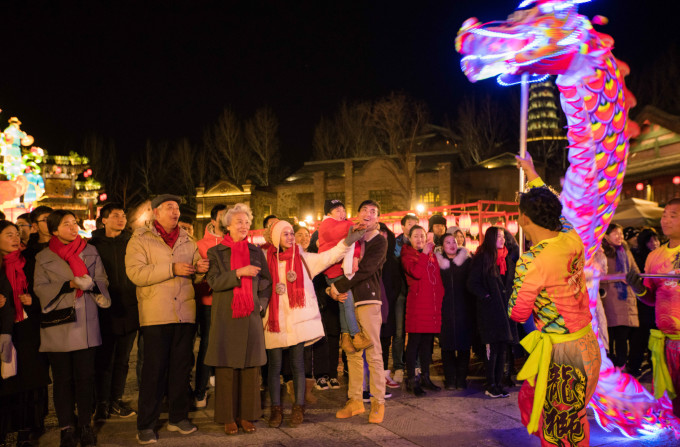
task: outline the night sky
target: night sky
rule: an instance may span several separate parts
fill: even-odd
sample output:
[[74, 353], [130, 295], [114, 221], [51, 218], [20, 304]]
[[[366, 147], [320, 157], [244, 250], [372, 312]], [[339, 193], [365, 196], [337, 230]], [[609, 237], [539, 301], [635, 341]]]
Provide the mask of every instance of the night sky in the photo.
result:
[[[230, 106], [245, 120], [263, 105], [270, 105], [278, 116], [283, 162], [292, 167], [311, 157], [313, 131], [321, 115], [332, 115], [341, 100], [377, 99], [395, 89], [428, 103], [436, 123], [446, 114], [455, 115], [457, 103], [466, 91], [500, 89], [492, 79], [473, 86], [462, 75], [454, 45], [455, 34], [464, 20], [473, 15], [484, 21], [503, 19], [516, 8], [518, 1], [483, 0], [415, 1], [245, 1], [114, 1], [6, 0], [3, 5], [4, 66], [0, 76], [0, 120], [4, 129], [10, 116], [19, 116], [23, 129], [34, 136], [37, 144], [55, 155], [81, 149], [83, 137], [92, 132], [114, 140], [122, 157], [144, 148], [145, 139], [170, 140], [186, 137], [199, 144], [203, 130], [214, 123], [224, 106]], [[661, 8], [665, 1], [596, 0], [580, 7], [581, 14], [608, 16], [611, 24], [596, 28], [613, 36], [616, 42], [615, 56], [629, 63], [634, 71], [659, 55], [678, 34], [675, 14]]]

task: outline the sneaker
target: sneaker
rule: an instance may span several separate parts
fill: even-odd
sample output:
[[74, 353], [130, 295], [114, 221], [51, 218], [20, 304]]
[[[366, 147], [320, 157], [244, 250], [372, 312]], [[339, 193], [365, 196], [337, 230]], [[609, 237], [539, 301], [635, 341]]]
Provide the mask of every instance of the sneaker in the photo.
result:
[[404, 374], [404, 370], [402, 369], [398, 369], [394, 371], [393, 378], [394, 382], [401, 383], [403, 382]]
[[371, 396], [369, 391], [363, 391], [363, 402], [370, 402], [370, 398]]
[[499, 386], [497, 389], [497, 391], [503, 398], [507, 398], [510, 396], [508, 391], [503, 388]]
[[350, 398], [346, 403], [344, 407], [336, 412], [336, 418], [342, 419], [347, 418], [353, 417], [353, 416], [361, 414], [365, 412], [365, 408], [363, 402], [357, 401]]
[[337, 378], [330, 378], [329, 381], [329, 385], [330, 389], [338, 389], [340, 388], [340, 384]]
[[207, 393], [202, 396], [202, 398], [199, 396], [195, 398], [195, 408], [197, 409], [206, 408], [207, 406]]
[[393, 396], [392, 393], [387, 390], [385, 392], [384, 398], [387, 399], [391, 398]]
[[99, 402], [97, 404], [94, 416], [94, 420], [97, 422], [101, 422], [105, 421], [110, 417], [109, 408], [109, 404], [106, 402]]
[[371, 403], [371, 409], [369, 415], [369, 423], [374, 423], [378, 424], [383, 422], [385, 409], [384, 404], [379, 404], [376, 402]]
[[111, 403], [109, 410], [110, 414], [118, 416], [122, 418], [127, 418], [133, 416], [137, 414], [129, 405], [125, 404], [122, 400], [118, 400]]
[[178, 432], [183, 435], [190, 434], [197, 431], [197, 427], [193, 424], [187, 419], [182, 420], [176, 423], [168, 423], [167, 430], [173, 432]]
[[318, 378], [316, 381], [315, 388], [318, 390], [327, 390], [330, 388], [327, 380], [326, 376], [325, 376]]
[[147, 429], [145, 430], [141, 430], [137, 432], [136, 438], [139, 444], [143, 445], [155, 443], [157, 442], [157, 437], [155, 432], [151, 429]]
[[501, 398], [502, 396], [497, 390], [495, 387], [490, 387], [485, 391], [485, 395], [491, 398]]
[[386, 387], [391, 388], [398, 388], [400, 387], [399, 383], [398, 383], [393, 380], [392, 379], [390, 375], [391, 371], [389, 370], [385, 370], [385, 375]]

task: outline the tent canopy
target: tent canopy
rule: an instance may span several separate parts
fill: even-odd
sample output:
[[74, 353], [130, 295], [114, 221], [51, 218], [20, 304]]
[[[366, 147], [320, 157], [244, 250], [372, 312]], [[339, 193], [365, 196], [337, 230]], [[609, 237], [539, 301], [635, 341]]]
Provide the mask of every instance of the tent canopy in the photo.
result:
[[641, 227], [646, 226], [655, 227], [659, 227], [661, 216], [664, 209], [659, 207], [657, 202], [650, 201], [634, 198], [629, 198], [621, 201], [618, 206], [611, 223], [616, 223], [624, 227], [632, 226], [633, 227]]

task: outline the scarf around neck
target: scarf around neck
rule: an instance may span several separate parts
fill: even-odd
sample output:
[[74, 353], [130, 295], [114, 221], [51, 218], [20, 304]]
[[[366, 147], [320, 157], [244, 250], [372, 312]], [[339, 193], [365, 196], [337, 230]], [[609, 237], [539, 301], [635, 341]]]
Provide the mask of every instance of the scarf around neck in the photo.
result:
[[155, 228], [158, 232], [161, 237], [167, 245], [171, 248], [173, 248], [179, 236], [180, 228], [178, 224], [170, 233], [165, 230], [161, 224], [160, 224], [154, 219], [153, 224]]
[[11, 285], [13, 292], [15, 311], [15, 322], [20, 322], [25, 319], [23, 306], [20, 299], [20, 295], [27, 293], [28, 286], [26, 276], [23, 269], [26, 263], [25, 260], [21, 254], [21, 250], [17, 250], [3, 256], [3, 265], [7, 277]]
[[[253, 281], [251, 276], [242, 276], [240, 279], [241, 285], [233, 289], [232, 310], [232, 319], [241, 318], [249, 316], [254, 311], [253, 290]], [[231, 249], [230, 260], [230, 268], [233, 270], [250, 265], [250, 257], [247, 239], [236, 242], [232, 239], [231, 235], [227, 233], [221, 243]]]
[[[75, 278], [89, 274], [87, 267], [79, 255], [83, 251], [87, 244], [82, 237], [78, 236], [74, 240], [67, 244], [62, 243], [55, 235], [50, 240], [49, 245], [49, 249], [59, 256], [62, 259], [67, 262]], [[83, 291], [77, 288], [76, 293], [76, 297], [79, 297], [83, 295]]]
[[508, 250], [506, 246], [502, 247], [504, 248], [498, 249], [496, 262], [498, 267], [499, 267], [500, 273], [501, 275], [505, 275], [506, 271], [507, 273], [507, 268], [506, 257], [508, 253]]
[[[266, 330], [270, 332], [280, 332], [279, 317], [279, 304], [280, 296], [276, 291], [276, 285], [282, 282], [286, 285], [286, 290], [288, 297], [290, 308], [303, 308], [305, 304], [304, 280], [301, 256], [298, 252], [297, 244], [295, 244], [282, 252], [277, 253], [277, 249], [272, 244], [267, 251], [267, 259], [268, 265], [274, 286], [269, 304], [269, 315]], [[286, 277], [283, 282], [279, 277], [279, 261], [285, 261], [285, 272], [294, 271], [296, 275], [295, 281], [289, 282]]]
[[[626, 251], [623, 245], [617, 246], [619, 247], [614, 247], [616, 251], [616, 259], [615, 257], [616, 265], [615, 263], [616, 272], [627, 274], [630, 268]], [[628, 287], [627, 283], [620, 281], [616, 281], [615, 285], [617, 292], [617, 298], [623, 301], [627, 300], [628, 296]]]

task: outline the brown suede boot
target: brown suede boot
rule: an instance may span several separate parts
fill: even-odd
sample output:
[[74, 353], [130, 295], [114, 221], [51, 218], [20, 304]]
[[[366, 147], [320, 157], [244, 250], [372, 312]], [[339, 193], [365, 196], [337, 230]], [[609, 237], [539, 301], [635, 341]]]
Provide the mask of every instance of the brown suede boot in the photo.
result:
[[270, 417], [268, 423], [269, 427], [274, 428], [279, 428], [282, 422], [282, 408], [279, 404], [279, 406], [272, 406], [271, 408]]
[[340, 346], [345, 353], [350, 354], [356, 352], [355, 348], [353, 344], [352, 339], [349, 333], [342, 333], [341, 335], [341, 339]]
[[314, 388], [316, 383], [315, 379], [311, 378], [306, 378], [305, 381], [306, 386], [305, 387], [305, 404], [316, 404], [318, 400], [316, 396], [313, 393]]
[[293, 406], [291, 414], [290, 425], [292, 427], [296, 427], [300, 425], [303, 421], [304, 419], [304, 413], [305, 407], [297, 404]]
[[364, 332], [362, 328], [362, 331], [358, 333], [352, 337], [352, 344], [355, 350], [359, 351], [364, 350], [369, 348], [374, 345], [370, 340], [368, 336]]

